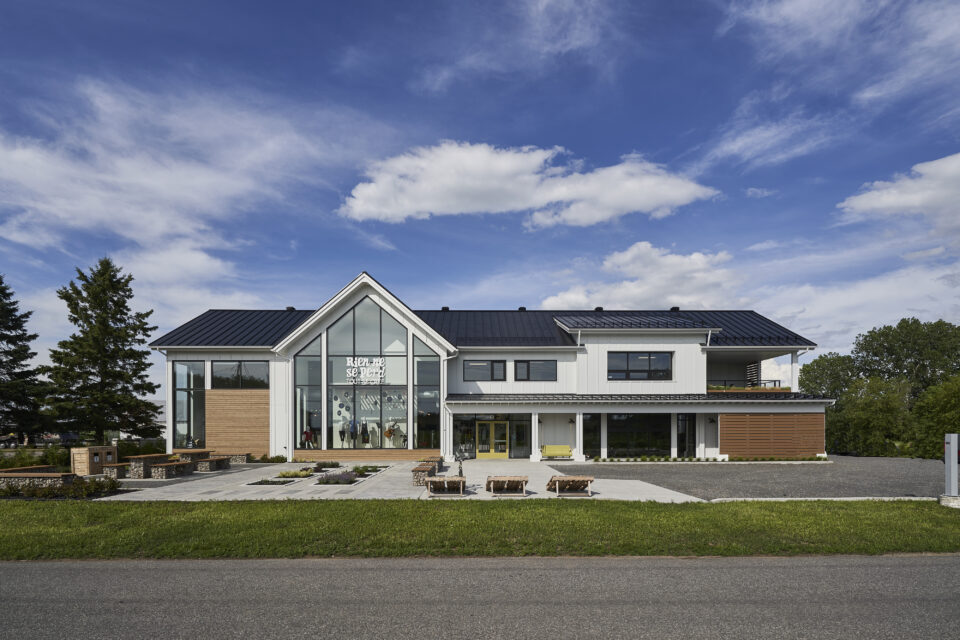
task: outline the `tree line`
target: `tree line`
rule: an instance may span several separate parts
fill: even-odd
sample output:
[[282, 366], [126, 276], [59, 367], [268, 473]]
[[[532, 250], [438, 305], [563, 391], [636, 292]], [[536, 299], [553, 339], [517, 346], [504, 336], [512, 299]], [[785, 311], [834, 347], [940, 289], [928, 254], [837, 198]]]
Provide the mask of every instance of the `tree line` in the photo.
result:
[[849, 356], [833, 352], [819, 356], [801, 369], [799, 383], [800, 391], [837, 399], [826, 411], [826, 447], [828, 453], [849, 453], [867, 456], [904, 456], [942, 459], [944, 433], [960, 432], [960, 326], [945, 321], [923, 322], [915, 318], [904, 318], [896, 324], [878, 327], [857, 336]]
[[16, 433], [19, 442], [43, 432], [75, 432], [103, 443], [108, 431], [119, 431], [139, 437], [157, 437], [162, 429], [157, 423], [160, 407], [145, 397], [156, 392], [159, 386], [148, 379], [149, 351], [145, 346], [150, 333], [157, 328], [148, 322], [153, 311], [136, 312], [131, 309], [133, 276], [125, 273], [108, 258], [103, 258], [86, 272], [76, 268], [76, 278], [56, 292], [65, 303], [73, 332], [49, 351], [50, 365], [30, 366], [37, 353], [31, 350], [31, 344], [39, 336], [26, 328], [33, 311], [21, 311], [13, 290], [0, 273], [0, 434]]

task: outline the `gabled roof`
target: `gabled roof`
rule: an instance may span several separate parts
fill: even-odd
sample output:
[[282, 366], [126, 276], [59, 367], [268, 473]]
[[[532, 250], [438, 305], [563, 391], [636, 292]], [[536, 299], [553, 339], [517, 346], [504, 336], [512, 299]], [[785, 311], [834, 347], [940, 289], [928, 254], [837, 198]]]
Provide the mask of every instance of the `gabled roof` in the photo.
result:
[[257, 347], [272, 347], [313, 314], [313, 310], [226, 310], [216, 309], [207, 311], [193, 319], [151, 342], [150, 347], [171, 347], [175, 346], [190, 347], [204, 346]]
[[555, 320], [565, 327], [571, 329], [710, 329], [717, 329], [717, 325], [712, 325], [704, 321], [681, 316], [678, 312], [644, 311], [585, 311], [581, 312], [561, 312], [555, 315]]
[[547, 311], [437, 311], [414, 311], [422, 319], [456, 347], [487, 346], [519, 347], [528, 346], [575, 346], [576, 342], [572, 336], [557, 325], [554, 319], [555, 313]]

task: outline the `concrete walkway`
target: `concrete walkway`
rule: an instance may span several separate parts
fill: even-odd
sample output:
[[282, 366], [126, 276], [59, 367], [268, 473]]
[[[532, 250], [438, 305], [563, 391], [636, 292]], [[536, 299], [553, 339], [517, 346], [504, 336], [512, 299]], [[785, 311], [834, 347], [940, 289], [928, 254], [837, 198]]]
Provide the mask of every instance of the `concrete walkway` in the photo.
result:
[[[99, 499], [105, 501], [144, 501], [159, 500], [182, 501], [227, 500], [329, 499], [494, 499], [517, 500], [523, 497], [495, 498], [484, 489], [487, 476], [496, 475], [529, 476], [528, 498], [557, 498], [545, 489], [550, 476], [562, 474], [546, 464], [520, 460], [467, 460], [462, 464], [467, 486], [465, 496], [429, 498], [424, 488], [412, 485], [412, 470], [415, 462], [364, 462], [368, 465], [389, 465], [386, 469], [354, 485], [316, 485], [317, 476], [300, 479], [286, 485], [250, 485], [258, 480], [272, 478], [282, 471], [304, 468], [304, 463], [290, 463], [263, 465], [250, 465], [228, 471], [208, 474], [195, 474], [173, 484], [160, 481], [152, 487], [149, 480], [136, 482], [137, 491], [123, 493]], [[637, 480], [599, 479], [593, 485], [594, 499], [670, 502], [700, 502], [698, 498]], [[456, 462], [445, 466], [442, 475], [457, 474]]]

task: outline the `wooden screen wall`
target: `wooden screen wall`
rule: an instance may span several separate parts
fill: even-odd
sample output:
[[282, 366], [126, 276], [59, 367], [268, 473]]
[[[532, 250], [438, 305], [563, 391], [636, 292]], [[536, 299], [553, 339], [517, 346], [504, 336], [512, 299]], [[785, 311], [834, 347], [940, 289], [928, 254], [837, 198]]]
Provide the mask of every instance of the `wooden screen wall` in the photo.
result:
[[804, 414], [720, 414], [718, 423], [719, 431], [719, 452], [734, 457], [805, 457], [825, 453], [824, 413], [806, 413]]
[[205, 448], [219, 452], [242, 453], [250, 453], [258, 456], [269, 453], [270, 424], [269, 407], [269, 389], [212, 389], [205, 392]]

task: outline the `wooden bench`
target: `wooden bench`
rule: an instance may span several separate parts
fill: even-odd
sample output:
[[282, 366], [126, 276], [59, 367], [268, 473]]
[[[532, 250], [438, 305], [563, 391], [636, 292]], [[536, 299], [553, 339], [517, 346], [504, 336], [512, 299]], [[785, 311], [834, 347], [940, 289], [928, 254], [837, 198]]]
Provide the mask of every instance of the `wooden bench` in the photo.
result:
[[151, 477], [155, 479], [169, 479], [181, 475], [185, 475], [193, 472], [193, 462], [171, 462], [151, 465]]
[[57, 468], [53, 465], [32, 465], [34, 466], [15, 467], [4, 469], [0, 469], [0, 475], [11, 474], [34, 473], [54, 473]]
[[424, 486], [427, 478], [435, 475], [436, 469], [434, 463], [420, 463], [412, 469], [413, 477], [413, 482], [414, 486]]
[[229, 469], [231, 458], [228, 456], [220, 456], [218, 457], [211, 457], [204, 459], [193, 460], [193, 464], [196, 472], [210, 472], [223, 469]]
[[72, 484], [78, 477], [76, 474], [70, 473], [42, 472], [17, 472], [15, 473], [6, 473], [0, 474], [0, 487], [14, 487], [18, 488], [33, 487], [59, 487]]
[[152, 477], [151, 471], [151, 467], [157, 465], [170, 462], [168, 453], [160, 454], [148, 454], [133, 456], [128, 456], [126, 459], [129, 464], [128, 473], [128, 477], [132, 479], [143, 479]]
[[592, 496], [592, 491], [591, 487], [594, 477], [588, 476], [552, 476], [547, 485], [547, 491], [554, 491], [559, 498], [562, 492], [567, 495], [581, 495]]
[[108, 477], [119, 480], [126, 477], [129, 467], [129, 463], [114, 463], [112, 464], [103, 464], [102, 467], [104, 474]]
[[194, 462], [201, 459], [208, 459], [212, 453], [212, 450], [196, 449], [176, 449], [172, 452], [177, 455], [180, 461], [189, 462]]
[[488, 476], [485, 485], [486, 490], [495, 495], [513, 495], [520, 494], [526, 498], [526, 486], [529, 480], [528, 476]]
[[227, 452], [214, 450], [210, 452], [212, 457], [214, 453], [217, 456], [229, 457], [231, 463], [242, 464], [250, 462], [250, 453]]
[[573, 458], [573, 453], [571, 447], [567, 445], [542, 445], [541, 450], [541, 454], [543, 458]]
[[428, 492], [428, 496], [449, 494], [455, 491], [459, 492], [460, 497], [464, 495], [465, 485], [465, 476], [435, 476], [425, 478], [425, 483]]
[[423, 464], [430, 464], [434, 465], [435, 473], [441, 471], [443, 467], [443, 458], [440, 456], [430, 456], [428, 457], [422, 458], [418, 461]]

